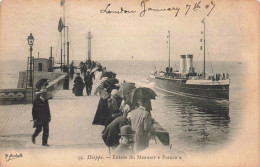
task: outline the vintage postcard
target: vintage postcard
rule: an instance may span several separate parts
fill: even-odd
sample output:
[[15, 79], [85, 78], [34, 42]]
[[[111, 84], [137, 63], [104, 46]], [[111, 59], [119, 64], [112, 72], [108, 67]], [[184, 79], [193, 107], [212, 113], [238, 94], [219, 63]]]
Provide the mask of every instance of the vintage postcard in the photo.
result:
[[259, 141], [259, 85], [259, 1], [253, 0], [92, 0], [0, 0], [0, 167], [25, 166], [187, 166], [228, 166], [259, 167], [260, 148]]

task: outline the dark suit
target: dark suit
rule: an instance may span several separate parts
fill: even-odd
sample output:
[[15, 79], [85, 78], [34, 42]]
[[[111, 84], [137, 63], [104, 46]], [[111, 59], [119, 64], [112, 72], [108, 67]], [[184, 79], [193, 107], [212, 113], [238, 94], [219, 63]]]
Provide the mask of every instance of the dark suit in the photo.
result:
[[43, 145], [47, 144], [49, 133], [49, 123], [51, 119], [50, 111], [49, 106], [48, 100], [46, 99], [43, 101], [39, 96], [34, 102], [32, 110], [32, 115], [34, 122], [35, 120], [35, 125], [36, 129], [33, 135], [34, 138], [36, 138], [43, 128], [43, 132], [42, 143]]
[[90, 95], [91, 93], [93, 82], [93, 78], [92, 74], [87, 73], [84, 78], [84, 80], [85, 82], [87, 95]]
[[125, 125], [127, 124], [127, 118], [123, 116], [119, 117], [118, 117], [111, 122], [106, 128], [103, 132], [102, 134], [102, 138], [105, 143], [108, 147], [118, 146], [119, 145], [119, 141], [120, 137], [118, 134], [120, 133], [120, 128]]

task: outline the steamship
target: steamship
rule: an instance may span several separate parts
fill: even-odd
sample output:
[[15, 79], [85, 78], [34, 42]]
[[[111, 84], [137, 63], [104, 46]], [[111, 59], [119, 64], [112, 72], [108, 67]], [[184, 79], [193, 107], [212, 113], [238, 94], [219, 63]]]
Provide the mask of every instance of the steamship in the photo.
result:
[[202, 24], [204, 22], [204, 69], [203, 74], [198, 74], [195, 70], [193, 66], [193, 54], [185, 55], [180, 55], [180, 69], [174, 72], [170, 66], [170, 31], [168, 31], [169, 35], [168, 34], [169, 52], [169, 59], [168, 66], [165, 71], [156, 71], [151, 73], [149, 77], [149, 82], [155, 82], [154, 87], [160, 90], [171, 93], [180, 94], [180, 95], [196, 97], [210, 99], [225, 100], [229, 100], [229, 88], [230, 80], [228, 74], [215, 74], [207, 75], [205, 72], [205, 23], [203, 18]]

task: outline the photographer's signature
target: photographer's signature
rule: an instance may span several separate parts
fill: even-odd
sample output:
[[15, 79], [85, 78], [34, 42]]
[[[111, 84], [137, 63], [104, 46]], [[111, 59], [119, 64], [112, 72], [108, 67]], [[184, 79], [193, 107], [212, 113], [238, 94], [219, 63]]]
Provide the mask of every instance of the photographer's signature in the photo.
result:
[[5, 154], [5, 158], [6, 162], [16, 159], [24, 157], [23, 156], [23, 154], [22, 153], [18, 154], [17, 153], [15, 154]]

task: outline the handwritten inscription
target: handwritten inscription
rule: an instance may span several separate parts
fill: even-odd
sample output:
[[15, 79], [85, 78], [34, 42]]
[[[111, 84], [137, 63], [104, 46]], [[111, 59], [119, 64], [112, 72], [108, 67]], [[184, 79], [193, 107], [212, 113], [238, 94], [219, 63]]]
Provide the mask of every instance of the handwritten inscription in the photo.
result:
[[182, 13], [185, 15], [183, 16], [185, 16], [192, 12], [197, 12], [203, 9], [206, 10], [207, 14], [207, 16], [210, 16], [211, 13], [215, 7], [215, 3], [212, 1], [209, 2], [211, 3], [206, 3], [202, 4], [202, 1], [198, 1], [193, 4], [186, 4], [184, 8], [182, 8], [178, 6], [174, 6], [163, 8], [148, 7], [145, 1], [141, 1], [140, 5], [141, 9], [140, 11], [134, 10], [130, 10], [122, 7], [121, 6], [119, 10], [113, 10], [109, 8], [111, 8], [111, 4], [107, 4], [107, 5], [104, 9], [100, 10], [100, 13], [109, 14], [130, 14], [139, 13], [140, 18], [141, 17], [143, 17], [148, 13], [154, 12], [152, 13], [161, 12], [170, 12], [174, 13], [174, 17], [176, 17]]
[[143, 8], [141, 12], [140, 13], [140, 17], [143, 17], [147, 11], [151, 12], [155, 12], [168, 11], [176, 11], [175, 17], [177, 16], [180, 10], [180, 8], [178, 7], [173, 7], [160, 9], [152, 8], [146, 8], [145, 1], [142, 1], [141, 3], [141, 7]]
[[24, 157], [23, 156], [23, 154], [21, 153], [19, 154], [5, 154], [5, 156], [6, 162], [16, 159]]
[[100, 13], [105, 13], [109, 14], [114, 13], [118, 14], [125, 13], [136, 13], [136, 11], [126, 10], [122, 8], [124, 7], [119, 8], [121, 9], [117, 11], [109, 10], [109, 6], [112, 4], [108, 4], [106, 8], [104, 10], [100, 10]]

